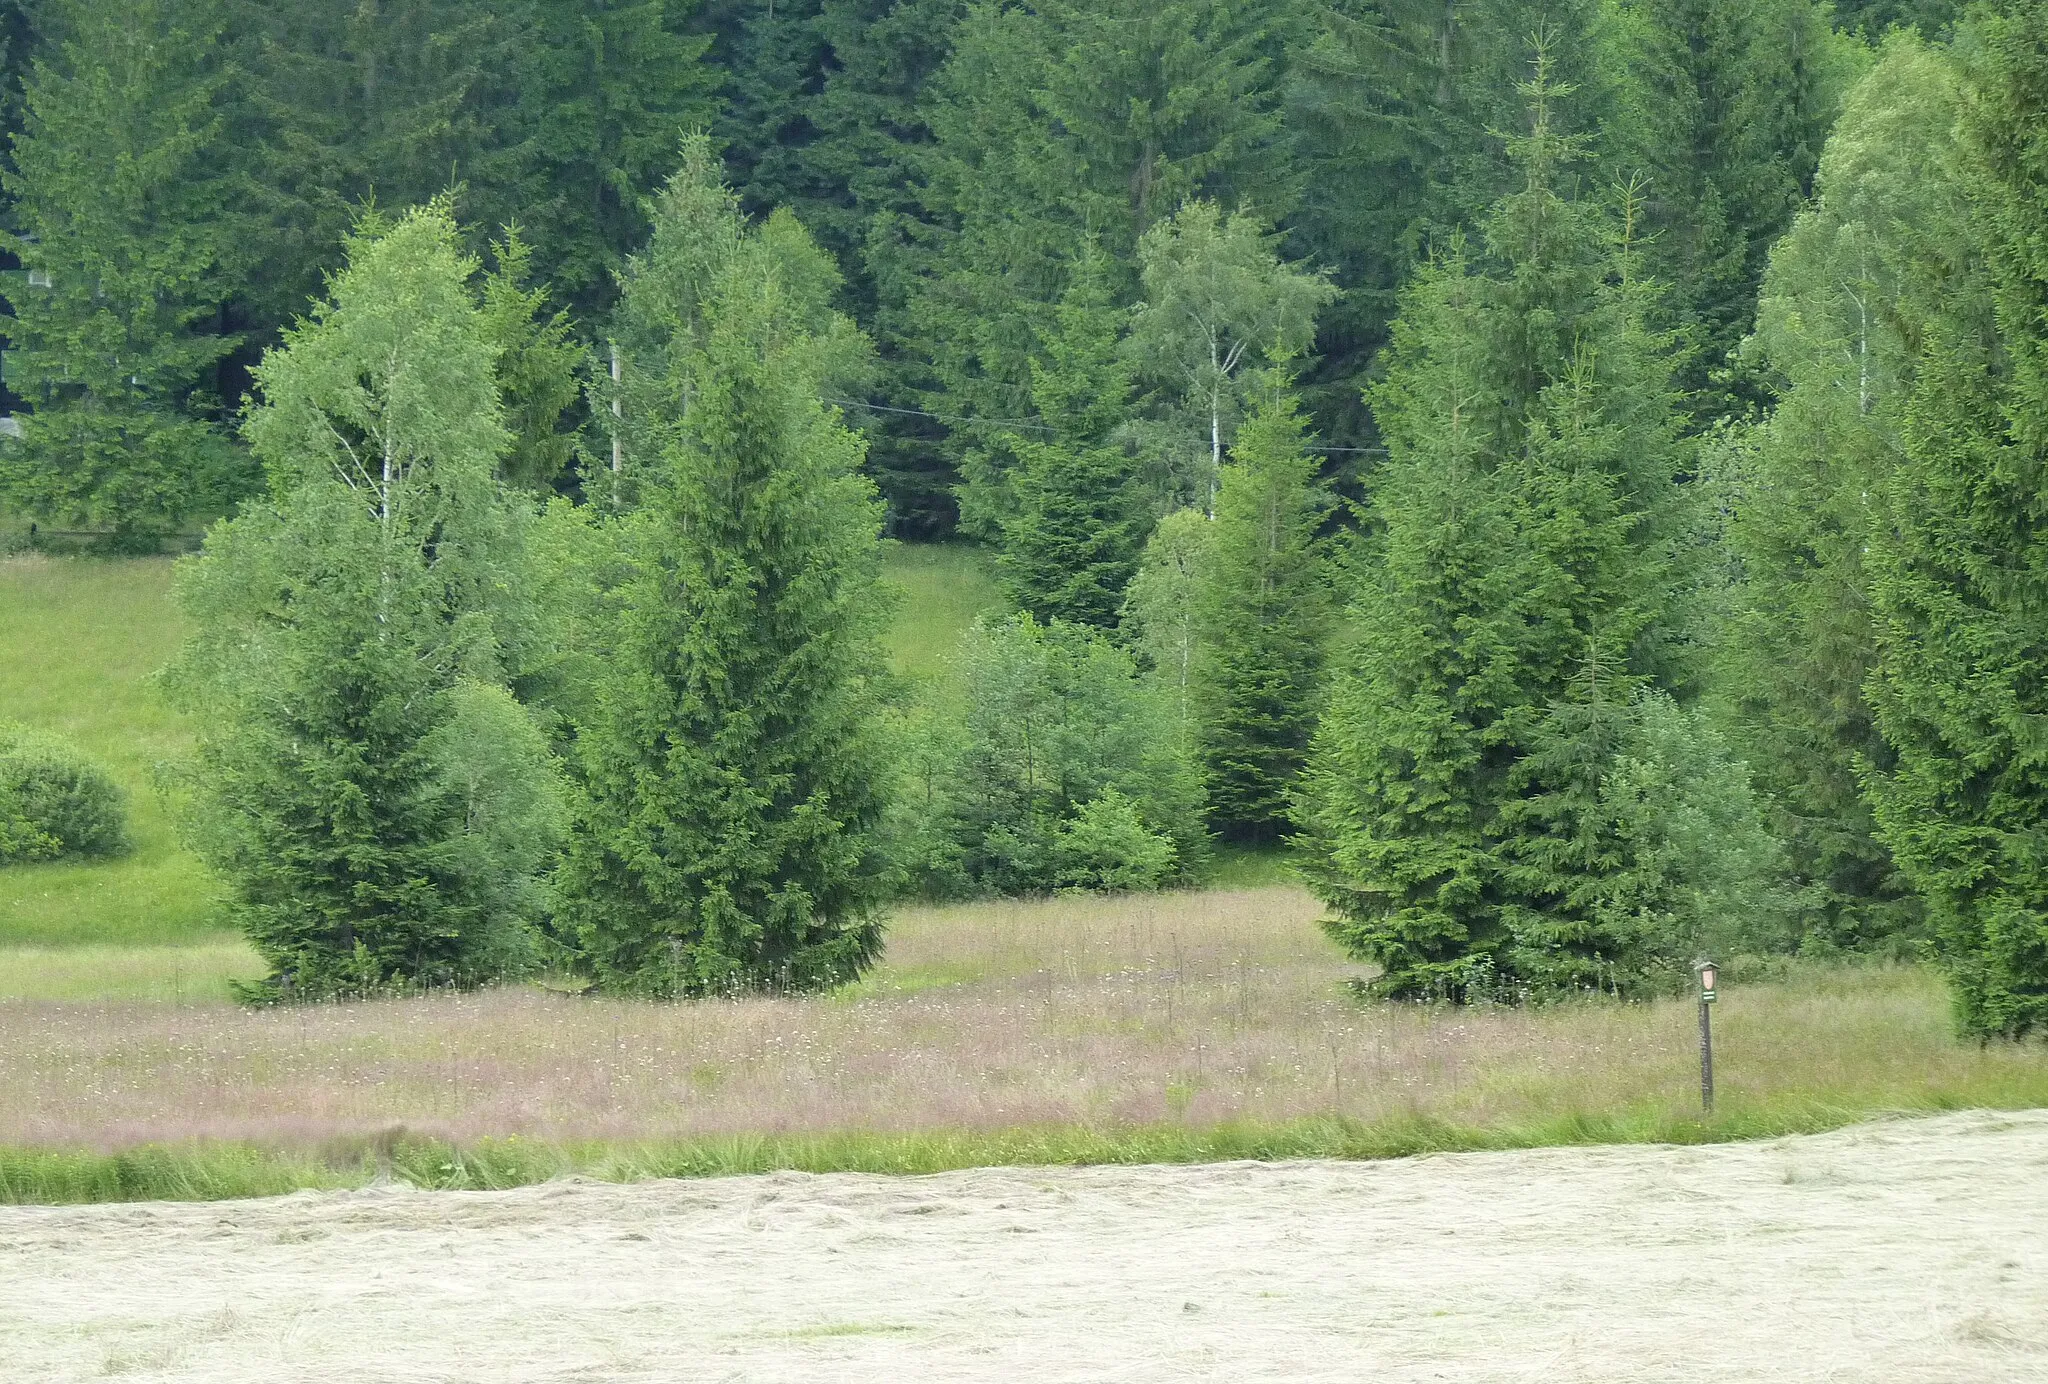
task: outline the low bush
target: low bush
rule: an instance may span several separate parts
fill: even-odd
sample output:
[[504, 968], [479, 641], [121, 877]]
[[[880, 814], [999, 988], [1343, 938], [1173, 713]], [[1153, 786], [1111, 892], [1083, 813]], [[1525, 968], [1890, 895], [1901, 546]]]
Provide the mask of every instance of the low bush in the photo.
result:
[[124, 794], [111, 778], [67, 740], [14, 723], [0, 723], [0, 865], [51, 859], [69, 855], [115, 855], [129, 849]]
[[913, 890], [931, 898], [1046, 894], [1061, 890], [1137, 891], [1195, 878], [1210, 847], [1202, 822], [1203, 788], [1169, 692], [1141, 677], [1130, 655], [1093, 628], [1020, 616], [976, 622], [964, 639], [957, 661], [959, 704], [921, 710], [906, 721], [904, 757], [909, 780], [899, 798], [894, 839]]
[[1156, 890], [1175, 874], [1178, 853], [1172, 840], [1148, 828], [1136, 804], [1113, 787], [1078, 808], [1057, 830], [1054, 840], [1055, 879], [1062, 890], [1136, 892]]

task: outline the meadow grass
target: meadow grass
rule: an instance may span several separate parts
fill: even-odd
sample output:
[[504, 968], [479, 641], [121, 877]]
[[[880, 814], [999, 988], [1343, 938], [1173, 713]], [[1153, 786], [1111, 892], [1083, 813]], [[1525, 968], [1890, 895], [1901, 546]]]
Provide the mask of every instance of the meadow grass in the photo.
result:
[[528, 989], [256, 1012], [217, 1002], [0, 1002], [0, 1200], [30, 1201], [247, 1195], [399, 1177], [429, 1187], [506, 1187], [571, 1172], [616, 1179], [792, 1169], [910, 1173], [989, 1164], [1180, 1162], [1230, 1158], [1349, 1157], [1640, 1140], [1687, 1142], [1823, 1130], [1884, 1113], [2048, 1105], [2048, 1047], [1957, 1042], [1940, 981], [1921, 967], [1793, 965], [1768, 983], [1729, 983], [1716, 1019], [1721, 1099], [1711, 1120], [1698, 1113], [1694, 1006], [1688, 1001], [1463, 1009], [1354, 1002], [1342, 983], [1356, 973], [1317, 931], [1315, 904], [1295, 888], [1268, 888], [1112, 899], [1082, 898], [907, 910], [896, 922], [886, 963], [850, 993], [668, 1005], [573, 997]]
[[976, 616], [1003, 604], [992, 574], [989, 557], [983, 550], [964, 544], [891, 544], [885, 548], [883, 574], [900, 598], [886, 641], [894, 668], [906, 676], [927, 681], [943, 677], [962, 633]]
[[27, 555], [0, 559], [0, 719], [17, 720], [68, 736], [106, 767], [127, 792], [134, 851], [109, 861], [60, 861], [0, 869], [0, 944], [158, 944], [213, 940], [210, 884], [199, 862], [181, 847], [153, 783], [154, 766], [185, 751], [189, 732], [151, 686], [151, 675], [169, 661], [184, 633], [183, 621], [171, 594], [171, 562], [168, 558], [112, 559]]
[[169, 946], [86, 944], [51, 946], [0, 946], [0, 1000], [71, 1001], [147, 1000], [177, 1003], [226, 1003], [231, 997], [230, 981], [260, 979], [267, 968], [251, 947], [237, 936], [224, 936]]

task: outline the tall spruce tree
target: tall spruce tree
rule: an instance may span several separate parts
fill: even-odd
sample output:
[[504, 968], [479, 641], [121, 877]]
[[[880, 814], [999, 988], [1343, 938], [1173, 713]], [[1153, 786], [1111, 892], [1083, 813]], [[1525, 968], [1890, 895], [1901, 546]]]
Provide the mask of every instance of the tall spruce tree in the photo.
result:
[[1879, 728], [1897, 756], [1891, 772], [1872, 774], [1870, 787], [1880, 830], [1900, 868], [1925, 900], [1938, 958], [1952, 982], [1961, 1026], [1977, 1035], [2020, 1035], [2048, 1025], [2048, 867], [2038, 846], [2048, 814], [2040, 735], [2048, 643], [2048, 550], [2041, 538], [2048, 455], [2048, 241], [2048, 10], [2013, 2], [1982, 15], [1974, 39], [1973, 90], [1962, 106], [1963, 183], [1983, 267], [1948, 283], [1942, 311], [1927, 327], [1905, 416], [1903, 457], [1889, 479], [1868, 554], [1879, 658], [1868, 687]]
[[[966, 0], [782, 0], [764, 13], [756, 0], [704, 11], [717, 42], [711, 56], [728, 70], [727, 99], [715, 127], [745, 208], [759, 215], [779, 206], [792, 211], [838, 260], [845, 282], [841, 304], [888, 347], [899, 343], [901, 313], [881, 313], [884, 283], [898, 276], [908, 258], [897, 231], [917, 217], [920, 153], [931, 141], [922, 102], [927, 85], [945, 63]], [[930, 370], [918, 352], [885, 348], [864, 423], [870, 438], [868, 465], [889, 505], [892, 532], [925, 538], [950, 531], [955, 519], [952, 463], [936, 443], [942, 431], [916, 413]]]
[[1317, 484], [1318, 461], [1306, 448], [1305, 426], [1291, 394], [1278, 394], [1262, 402], [1245, 422], [1222, 474], [1213, 529], [1201, 571], [1191, 685], [1197, 744], [1208, 774], [1210, 824], [1228, 839], [1268, 841], [1288, 831], [1293, 785], [1308, 752], [1320, 705], [1320, 681], [1329, 626], [1328, 575], [1313, 540], [1331, 505]]
[[247, 174], [245, 203], [237, 208], [249, 235], [265, 248], [242, 289], [259, 334], [290, 322], [320, 290], [323, 274], [364, 204], [405, 209], [463, 184], [467, 194], [456, 210], [464, 220], [488, 227], [538, 220], [497, 196], [514, 170], [508, 114], [516, 108], [524, 47], [532, 17], [526, 4], [496, 5], [480, 0], [372, 0], [350, 5], [312, 5], [293, 0], [217, 0], [247, 98], [237, 113], [233, 162]]
[[1788, 850], [1795, 909], [1805, 946], [1822, 951], [1893, 944], [1914, 929], [1918, 903], [1878, 839], [1859, 781], [1859, 764], [1885, 770], [1891, 761], [1862, 690], [1874, 653], [1865, 553], [1875, 509], [1902, 446], [1901, 420], [1917, 368], [1917, 348], [1951, 284], [1968, 278], [1970, 234], [1962, 209], [1955, 129], [1962, 88], [1950, 58], [1917, 42], [1900, 41], [1850, 94], [1822, 158], [1817, 197], [1774, 248], [1747, 357], [1778, 398], [1770, 417], [1732, 435], [1711, 464], [1726, 475], [1729, 547], [1739, 566], [1722, 653], [1721, 682], [1734, 708], [1737, 745], [1754, 770]]
[[1328, 267], [1343, 294], [1320, 321], [1315, 360], [1299, 382], [1324, 440], [1346, 446], [1377, 441], [1357, 386], [1387, 340], [1399, 292], [1436, 243], [1458, 230], [1476, 231], [1517, 174], [1497, 132], [1518, 128], [1524, 119], [1515, 91], [1534, 40], [1543, 39], [1559, 84], [1550, 118], [1560, 131], [1607, 134], [1576, 174], [1588, 186], [1601, 187], [1629, 170], [1638, 103], [1625, 59], [1629, 31], [1606, 0], [1456, 0], [1356, 0], [1313, 8], [1314, 22], [1288, 64], [1285, 112], [1290, 151], [1300, 170], [1302, 197], [1287, 221], [1290, 254]]
[[1391, 452], [1372, 509], [1380, 533], [1353, 610], [1357, 634], [1318, 732], [1302, 810], [1312, 883], [1338, 913], [1329, 930], [1350, 953], [1381, 965], [1380, 993], [1448, 996], [1636, 986], [1647, 958], [1613, 905], [1630, 860], [1599, 801], [1641, 692], [1682, 682], [1680, 585], [1674, 561], [1683, 508], [1674, 482], [1681, 463], [1665, 348], [1643, 325], [1646, 294], [1626, 235], [1613, 236], [1593, 205], [1560, 196], [1577, 144], [1552, 127], [1548, 57], [1540, 49], [1528, 98], [1531, 132], [1513, 143], [1525, 180], [1491, 218], [1488, 259], [1473, 267], [1455, 250], [1421, 277], [1396, 328], [1394, 365], [1371, 399]]
[[191, 0], [148, 0], [122, 9], [64, 0], [42, 15], [56, 47], [33, 64], [24, 92], [25, 123], [2, 181], [13, 201], [7, 245], [25, 267], [10, 290], [8, 383], [29, 405], [20, 440], [0, 445], [0, 497], [25, 510], [63, 522], [145, 532], [169, 527], [231, 501], [253, 479], [217, 427], [216, 366], [237, 344], [219, 330], [221, 309], [250, 250], [236, 243], [226, 209], [232, 193], [222, 170], [230, 76], [220, 57], [221, 18], [216, 7]]
[[489, 171], [504, 185], [477, 189], [468, 211], [475, 218], [515, 219], [525, 227], [538, 255], [536, 271], [578, 316], [595, 323], [614, 301], [614, 273], [648, 235], [647, 205], [661, 186], [681, 131], [702, 126], [716, 112], [720, 71], [704, 61], [709, 38], [684, 31], [695, 7], [675, 0], [525, 0], [531, 12], [516, 49], [517, 93], [502, 110], [504, 155], [494, 170], [460, 170], [473, 181]]
[[[26, 0], [0, 0], [0, 131], [4, 131], [7, 148], [10, 152], [22, 133], [24, 84], [38, 43], [34, 22]], [[0, 180], [0, 215], [13, 199], [5, 191], [4, 180]]]
[[189, 820], [193, 842], [227, 889], [228, 911], [272, 968], [254, 998], [315, 998], [400, 984], [471, 984], [524, 966], [544, 897], [538, 880], [559, 827], [554, 771], [541, 734], [504, 686], [530, 651], [517, 511], [501, 501], [493, 474], [507, 443], [486, 341], [468, 283], [477, 265], [461, 255], [445, 204], [355, 234], [331, 294], [258, 368], [262, 400], [247, 416], [249, 442], [271, 473], [271, 496], [210, 530], [204, 552], [183, 570], [180, 593], [196, 629], [170, 680], [199, 730]]
[[500, 467], [506, 479], [516, 486], [543, 494], [567, 477], [576, 438], [563, 427], [563, 418], [583, 393], [578, 371], [585, 354], [564, 311], [550, 309], [547, 290], [529, 283], [530, 248], [517, 228], [509, 228], [491, 247], [494, 261], [483, 281], [481, 296], [482, 327], [496, 354], [496, 371], [502, 404], [514, 438]]
[[[642, 394], [641, 454], [634, 458], [637, 506], [619, 519], [611, 549], [624, 572], [609, 596], [618, 614], [590, 704], [575, 715], [581, 797], [563, 871], [564, 917], [601, 985], [622, 992], [685, 996], [757, 988], [824, 988], [853, 978], [878, 955], [889, 870], [877, 838], [889, 775], [879, 765], [879, 506], [859, 472], [860, 443], [817, 398], [823, 353], [809, 324], [824, 308], [806, 271], [817, 251], [791, 259], [778, 235], [743, 226], [702, 157], [689, 161], [656, 209], [654, 244], [625, 287], [624, 315], [650, 323], [668, 313], [672, 334], [651, 368], [627, 367], [668, 391]], [[715, 253], [706, 254], [705, 209], [731, 218], [712, 228]]]
[[1648, 173], [1650, 265], [1673, 292], [1678, 317], [1696, 347], [1681, 376], [1704, 418], [1734, 410], [1741, 404], [1725, 379], [1731, 355], [1749, 328], [1768, 251], [1811, 190], [1822, 144], [1835, 116], [1854, 57], [1830, 28], [1827, 7], [1812, 0], [1648, 0], [1623, 6], [1645, 120], [1637, 136], [1642, 169]]
[[999, 572], [1004, 590], [1014, 604], [1043, 622], [1057, 621], [1114, 628], [1152, 520], [1136, 484], [1136, 462], [1118, 434], [1130, 402], [1130, 372], [1120, 348], [1125, 313], [1110, 302], [1105, 270], [1098, 256], [1057, 306], [1057, 326], [1032, 371], [1032, 397], [1043, 432], [1014, 441], [1013, 489], [1002, 524]]

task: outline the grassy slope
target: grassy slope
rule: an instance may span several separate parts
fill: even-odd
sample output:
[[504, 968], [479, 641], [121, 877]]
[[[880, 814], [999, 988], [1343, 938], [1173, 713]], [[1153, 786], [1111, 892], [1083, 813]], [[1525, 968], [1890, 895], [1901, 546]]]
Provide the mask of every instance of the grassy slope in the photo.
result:
[[15, 866], [0, 872], [0, 944], [164, 944], [200, 940], [210, 933], [207, 879], [195, 859], [181, 849], [151, 784], [153, 764], [181, 753], [188, 739], [178, 717], [159, 700], [147, 679], [169, 659], [182, 635], [182, 623], [170, 595], [171, 565], [169, 559], [0, 558], [0, 716], [67, 734], [108, 767], [128, 791], [135, 851], [119, 861]]
[[901, 597], [887, 640], [892, 661], [899, 672], [924, 680], [941, 676], [962, 632], [976, 616], [1002, 604], [984, 552], [964, 545], [891, 544], [885, 555], [885, 576]]
[[[153, 763], [177, 755], [187, 743], [186, 730], [149, 685], [149, 675], [170, 660], [184, 629], [172, 595], [169, 559], [0, 558], [0, 719], [18, 720], [69, 735], [110, 768], [129, 792], [137, 851], [120, 861], [19, 866], [0, 871], [0, 947], [87, 945], [105, 948], [210, 947], [206, 970], [223, 974], [246, 974], [247, 955], [225, 946], [210, 917], [208, 881], [197, 861], [181, 848], [151, 784]], [[982, 553], [963, 546], [891, 545], [885, 555], [885, 573], [902, 597], [887, 641], [898, 670], [921, 679], [939, 676], [965, 625], [999, 600]], [[146, 953], [118, 956], [106, 951], [107, 995], [135, 993], [153, 964]], [[160, 957], [163, 972], [182, 975], [193, 970], [189, 957]], [[71, 996], [85, 980], [67, 973], [57, 992]]]

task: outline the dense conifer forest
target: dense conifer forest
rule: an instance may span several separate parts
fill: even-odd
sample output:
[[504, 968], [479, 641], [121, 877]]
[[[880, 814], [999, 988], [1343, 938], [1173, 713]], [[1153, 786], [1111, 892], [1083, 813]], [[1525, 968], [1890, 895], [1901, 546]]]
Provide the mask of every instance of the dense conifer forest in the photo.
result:
[[[200, 729], [196, 756], [165, 773], [191, 839], [274, 972], [252, 999], [348, 993], [568, 966], [623, 994], [833, 987], [873, 962], [890, 899], [1152, 888], [1201, 879], [1218, 848], [1286, 848], [1380, 995], [1460, 1001], [1666, 990], [1701, 952], [1932, 955], [1973, 1034], [2048, 1028], [2048, 774], [2039, 763], [2048, 656], [2048, 8], [2023, 0], [508, 0], [7, 0], [0, 8], [5, 350], [0, 509], [123, 552], [205, 532], [179, 583], [197, 633], [162, 685]], [[1008, 607], [977, 622], [938, 681], [888, 672], [880, 552], [889, 539], [977, 545]]]

